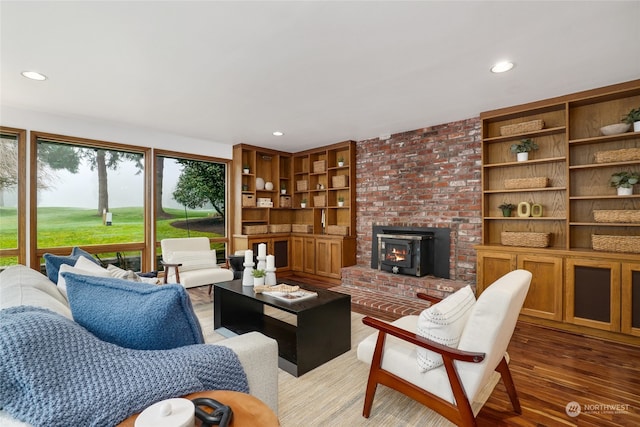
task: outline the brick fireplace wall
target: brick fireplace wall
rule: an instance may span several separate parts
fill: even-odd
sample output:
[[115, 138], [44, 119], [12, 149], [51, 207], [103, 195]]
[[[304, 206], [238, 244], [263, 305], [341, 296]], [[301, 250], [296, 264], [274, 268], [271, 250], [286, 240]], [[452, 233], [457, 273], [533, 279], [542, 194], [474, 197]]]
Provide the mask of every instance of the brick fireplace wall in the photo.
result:
[[[357, 265], [343, 269], [343, 286], [363, 286], [411, 296], [417, 291], [429, 291], [433, 294], [442, 294], [470, 283], [475, 284], [476, 257], [473, 247], [481, 242], [481, 125], [479, 117], [392, 135], [387, 139], [374, 138], [357, 142], [356, 169], [357, 223]], [[451, 228], [450, 279], [408, 278], [394, 275], [392, 279], [385, 279], [391, 273], [384, 273], [371, 269], [372, 225], [389, 225]], [[400, 289], [394, 289], [393, 282], [400, 284]]]

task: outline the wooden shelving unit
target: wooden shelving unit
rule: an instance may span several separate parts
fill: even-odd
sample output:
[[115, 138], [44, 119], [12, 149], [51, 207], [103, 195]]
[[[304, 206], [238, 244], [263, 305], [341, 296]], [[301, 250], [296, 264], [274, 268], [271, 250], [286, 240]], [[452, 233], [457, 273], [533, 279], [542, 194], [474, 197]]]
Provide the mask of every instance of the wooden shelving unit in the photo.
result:
[[[631, 159], [608, 163], [597, 163], [595, 157], [598, 152], [640, 147], [640, 131], [608, 136], [601, 135], [600, 128], [620, 121], [631, 109], [640, 107], [640, 80], [629, 82], [543, 101], [487, 112], [481, 114], [483, 138], [482, 151], [482, 245], [478, 246], [478, 286], [480, 292], [496, 278], [512, 269], [526, 267], [534, 272], [534, 278], [522, 313], [532, 319], [611, 338], [620, 339], [620, 334], [637, 335], [640, 327], [640, 276], [637, 272], [620, 277], [620, 269], [627, 271], [640, 261], [640, 251], [625, 252], [593, 250], [591, 235], [640, 236], [640, 223], [604, 223], [595, 221], [593, 210], [640, 210], [640, 189], [636, 186], [634, 196], [617, 196], [616, 189], [609, 186], [611, 174], [622, 171], [640, 172], [640, 161]], [[503, 231], [551, 233], [550, 245], [545, 248], [503, 246], [500, 239]], [[523, 202], [542, 204], [543, 217], [503, 217], [497, 206], [504, 202], [516, 204]], [[509, 146], [524, 138], [532, 138], [540, 148], [530, 153], [530, 161], [517, 163]], [[549, 185], [543, 188], [505, 189], [505, 179], [548, 177]], [[500, 127], [542, 119], [545, 125], [541, 130], [506, 136], [500, 135]], [[620, 287], [633, 293], [635, 300], [621, 298]], [[577, 283], [575, 278], [592, 278], [592, 283]], [[621, 321], [620, 312], [627, 313]]]
[[[233, 222], [234, 250], [253, 248], [263, 242], [284, 255], [285, 237], [287, 244], [287, 266], [277, 265], [279, 271], [291, 270], [301, 273], [337, 279], [341, 277], [340, 268], [355, 264], [355, 229], [356, 225], [355, 204], [355, 144], [352, 140], [339, 143], [297, 153], [280, 152], [243, 144], [234, 146], [232, 179], [233, 191], [231, 195], [234, 208]], [[263, 225], [269, 230], [270, 226], [279, 224], [306, 225], [310, 228], [309, 232], [246, 234], [246, 227]], [[259, 198], [271, 198], [273, 207], [248, 206], [242, 200], [248, 198], [257, 202]], [[273, 190], [257, 190], [256, 179], [261, 178], [266, 182], [273, 182]], [[245, 165], [250, 169], [248, 173], [242, 172]], [[304, 199], [306, 206], [301, 207]]]

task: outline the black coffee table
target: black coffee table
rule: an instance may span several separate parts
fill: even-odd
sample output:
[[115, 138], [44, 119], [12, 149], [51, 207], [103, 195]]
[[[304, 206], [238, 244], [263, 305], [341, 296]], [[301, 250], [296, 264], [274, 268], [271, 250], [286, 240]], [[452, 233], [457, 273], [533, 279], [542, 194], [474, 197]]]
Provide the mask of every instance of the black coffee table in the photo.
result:
[[[351, 342], [350, 295], [335, 292], [306, 285], [300, 285], [301, 288], [317, 292], [319, 296], [295, 302], [284, 302], [267, 295], [255, 294], [252, 287], [243, 287], [241, 279], [214, 284], [214, 329], [225, 336], [256, 331], [273, 338], [278, 342], [279, 352], [279, 367], [295, 376], [299, 376], [350, 350]], [[297, 326], [269, 316], [264, 313], [265, 305], [296, 315]], [[277, 283], [285, 283], [294, 285], [299, 283], [280, 279]]]

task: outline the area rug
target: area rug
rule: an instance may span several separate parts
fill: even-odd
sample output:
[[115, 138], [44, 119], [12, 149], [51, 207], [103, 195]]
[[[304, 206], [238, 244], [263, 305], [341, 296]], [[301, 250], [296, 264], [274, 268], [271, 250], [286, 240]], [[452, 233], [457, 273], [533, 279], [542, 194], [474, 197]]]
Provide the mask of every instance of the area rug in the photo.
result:
[[[362, 323], [363, 315], [351, 312], [352, 345], [350, 351], [297, 378], [282, 370], [279, 371], [279, 417], [282, 427], [319, 426], [420, 426], [441, 427], [454, 425], [438, 414], [392, 389], [379, 385], [374, 400], [370, 417], [366, 420], [362, 415], [365, 386], [368, 375], [369, 365], [359, 361], [356, 356], [356, 349], [359, 342], [372, 333], [373, 329]], [[194, 302], [195, 311], [201, 322], [206, 342], [215, 342], [225, 338], [213, 331], [213, 311], [211, 303]], [[477, 401], [472, 404], [476, 414], [489, 397], [494, 386], [499, 380], [499, 375], [495, 373], [489, 384], [480, 394]], [[286, 313], [273, 309], [267, 314], [294, 323], [296, 318]]]

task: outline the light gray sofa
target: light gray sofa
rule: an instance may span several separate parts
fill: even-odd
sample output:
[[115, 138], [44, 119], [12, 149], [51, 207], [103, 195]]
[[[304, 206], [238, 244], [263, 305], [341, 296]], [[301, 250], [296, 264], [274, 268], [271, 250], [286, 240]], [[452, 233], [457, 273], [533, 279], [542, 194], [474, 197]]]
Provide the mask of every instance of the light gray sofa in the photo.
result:
[[[225, 339], [215, 343], [232, 349], [238, 356], [247, 376], [251, 394], [263, 401], [277, 414], [278, 406], [278, 349], [276, 341], [256, 332], [245, 334]], [[49, 281], [47, 277], [32, 269], [21, 265], [9, 267], [0, 273], [0, 309], [23, 305], [42, 307], [50, 310], [73, 320], [69, 306], [65, 297], [54, 283]], [[11, 418], [6, 412], [0, 411], [0, 426], [19, 426], [26, 425]]]

